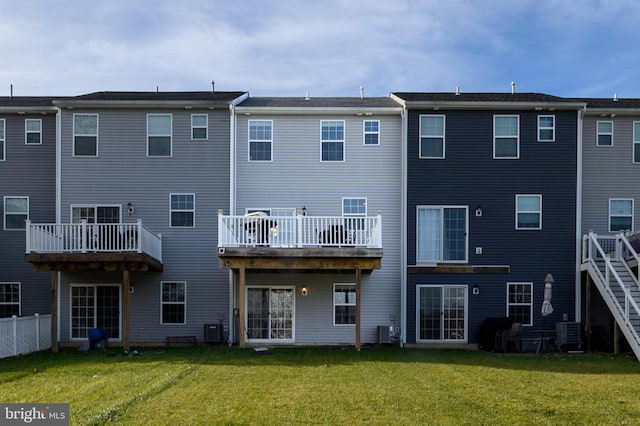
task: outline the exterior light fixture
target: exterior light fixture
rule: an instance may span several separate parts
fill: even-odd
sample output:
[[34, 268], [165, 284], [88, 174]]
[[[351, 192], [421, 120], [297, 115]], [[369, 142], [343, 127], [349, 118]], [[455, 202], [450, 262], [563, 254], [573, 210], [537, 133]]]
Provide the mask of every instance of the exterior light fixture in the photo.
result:
[[129, 216], [131, 216], [134, 212], [134, 207], [132, 203], [130, 201], [127, 205], [127, 211]]
[[308, 289], [306, 285], [303, 285], [301, 289], [301, 295], [303, 296], [307, 296], [308, 292]]
[[303, 206], [302, 211], [301, 209], [302, 213], [303, 216], [307, 216], [307, 210], [306, 206]]
[[478, 206], [475, 211], [476, 218], [477, 217], [481, 217], [483, 213], [482, 208], [481, 206]]
[[472, 288], [472, 294], [476, 295], [480, 294], [480, 288], [478, 284], [475, 284]]

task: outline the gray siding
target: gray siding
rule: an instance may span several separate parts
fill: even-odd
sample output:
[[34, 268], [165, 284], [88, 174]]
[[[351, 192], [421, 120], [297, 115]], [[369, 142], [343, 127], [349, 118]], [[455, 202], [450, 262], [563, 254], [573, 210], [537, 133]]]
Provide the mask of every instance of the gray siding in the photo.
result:
[[[586, 234], [591, 230], [603, 235], [614, 235], [608, 231], [608, 207], [610, 198], [625, 198], [634, 200], [634, 228], [637, 229], [640, 224], [640, 190], [637, 184], [640, 180], [640, 164], [633, 164], [633, 121], [640, 121], [640, 114], [636, 116], [618, 116], [614, 117], [586, 116], [583, 122], [583, 148], [582, 229], [582, 233]], [[613, 145], [604, 147], [596, 145], [596, 121], [614, 121]]]
[[[401, 115], [374, 115], [370, 117], [360, 117], [355, 114], [328, 115], [268, 115], [252, 112], [250, 116], [237, 115], [236, 166], [236, 214], [243, 214], [246, 208], [306, 208], [309, 216], [340, 216], [342, 212], [341, 197], [367, 197], [367, 215], [374, 216], [378, 210], [382, 213], [383, 233], [383, 251], [382, 268], [362, 277], [362, 319], [361, 338], [363, 343], [376, 343], [376, 326], [381, 325], [400, 326], [400, 298], [401, 276], [400, 262], [401, 144]], [[333, 326], [333, 283], [355, 283], [355, 276], [334, 274], [268, 274], [247, 274], [247, 285], [262, 284], [296, 285], [295, 343], [354, 343], [355, 327]], [[248, 162], [248, 120], [273, 119], [273, 162]], [[345, 162], [321, 162], [321, 120], [345, 120]], [[380, 146], [363, 146], [363, 123], [365, 119], [380, 120]], [[304, 283], [310, 288], [308, 296], [302, 297], [299, 290]]]
[[[81, 110], [63, 111], [61, 150], [62, 161], [61, 222], [70, 222], [71, 204], [111, 204], [122, 205], [122, 222], [133, 222], [139, 219], [154, 232], [163, 235], [163, 272], [131, 273], [131, 284], [135, 287], [130, 300], [130, 341], [135, 342], [160, 342], [168, 335], [195, 335], [201, 341], [203, 334], [203, 324], [223, 321], [228, 325], [229, 272], [219, 268], [216, 256], [217, 234], [217, 208], [229, 209], [229, 110], [148, 110], [144, 109], [102, 110]], [[183, 281], [187, 283], [187, 325], [160, 325], [160, 290], [162, 281]], [[146, 157], [146, 118], [148, 113], [173, 113], [172, 157]], [[99, 113], [99, 128], [98, 157], [72, 157], [73, 144], [72, 137], [73, 113]], [[62, 341], [70, 338], [70, 283], [122, 283], [122, 275], [105, 273], [64, 273], [61, 282], [61, 327]], [[169, 228], [169, 199], [170, 193], [195, 193], [195, 228]], [[209, 117], [209, 129], [208, 140], [191, 140], [190, 118], [192, 113], [206, 113]], [[127, 215], [126, 206], [130, 201], [136, 210], [132, 216]]]
[[[25, 261], [25, 231], [4, 231], [4, 196], [21, 196], [29, 197], [29, 217], [33, 222], [50, 223], [55, 222], [55, 159], [56, 115], [52, 112], [45, 114], [0, 114], [0, 118], [5, 120], [6, 151], [5, 161], [0, 162], [0, 282], [21, 282], [21, 315], [28, 316], [36, 313], [47, 314], [51, 312], [50, 291], [51, 274], [34, 271], [32, 265]], [[25, 144], [25, 119], [42, 119], [42, 144]]]

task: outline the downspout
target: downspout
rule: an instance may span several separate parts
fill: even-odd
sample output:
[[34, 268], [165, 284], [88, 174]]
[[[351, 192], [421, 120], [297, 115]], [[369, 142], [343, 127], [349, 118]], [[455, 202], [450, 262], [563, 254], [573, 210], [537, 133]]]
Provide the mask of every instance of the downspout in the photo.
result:
[[[62, 109], [58, 107], [56, 114], [56, 142], [56, 160], [55, 171], [56, 175], [55, 182], [55, 223], [61, 223], [61, 172], [62, 168], [61, 164], [62, 160], [62, 150], [61, 146], [62, 142], [62, 124]], [[61, 315], [59, 315], [61, 303], [61, 293], [60, 289], [61, 283], [61, 272], [57, 270], [57, 299], [56, 306], [57, 310], [56, 315], [56, 320], [57, 324], [56, 331], [56, 339], [58, 343], [60, 342], [61, 330]]]
[[[229, 215], [234, 215], [236, 202], [235, 197], [235, 158], [236, 122], [235, 105], [232, 101], [229, 106], [230, 116], [230, 156], [229, 161], [230, 173], [229, 192], [230, 196], [229, 201]], [[235, 301], [233, 273], [232, 268], [228, 272], [229, 297], [228, 310], [228, 319], [229, 324], [228, 331], [228, 344], [230, 347], [233, 343], [235, 332], [235, 318], [233, 314]]]
[[400, 346], [404, 347], [406, 340], [407, 318], [407, 247], [406, 243], [407, 229], [407, 158], [407, 127], [408, 119], [406, 105], [401, 112], [401, 207], [400, 218], [401, 222], [400, 231], [400, 254], [401, 276], [401, 313], [401, 325]]
[[575, 282], [575, 321], [580, 323], [582, 318], [581, 307], [581, 252], [582, 246], [581, 242], [582, 224], [582, 178], [583, 174], [582, 157], [583, 135], [583, 120], [586, 109], [586, 104], [581, 109], [577, 111], [577, 156], [576, 209], [576, 248], [575, 252], [576, 258], [575, 267], [576, 265]]

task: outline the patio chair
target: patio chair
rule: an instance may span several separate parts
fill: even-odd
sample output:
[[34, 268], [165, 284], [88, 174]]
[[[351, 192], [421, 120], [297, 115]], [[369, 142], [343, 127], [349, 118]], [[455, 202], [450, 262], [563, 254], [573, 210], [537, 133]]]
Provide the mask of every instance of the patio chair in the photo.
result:
[[523, 328], [522, 323], [516, 322], [512, 324], [510, 329], [505, 330], [501, 330], [496, 333], [496, 348], [500, 348], [503, 352], [507, 352], [510, 343], [513, 343], [514, 348], [517, 352], [521, 352], [521, 337], [523, 332]]

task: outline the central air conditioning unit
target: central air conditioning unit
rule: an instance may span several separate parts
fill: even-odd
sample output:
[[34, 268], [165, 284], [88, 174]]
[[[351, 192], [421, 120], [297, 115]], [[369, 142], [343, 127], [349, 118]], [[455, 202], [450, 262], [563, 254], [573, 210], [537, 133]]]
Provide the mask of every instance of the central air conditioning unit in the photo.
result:
[[223, 324], [204, 324], [204, 343], [223, 343]]
[[393, 343], [394, 334], [393, 331], [393, 326], [378, 326], [377, 329], [377, 338], [378, 344], [389, 344]]

